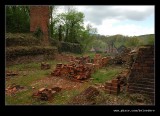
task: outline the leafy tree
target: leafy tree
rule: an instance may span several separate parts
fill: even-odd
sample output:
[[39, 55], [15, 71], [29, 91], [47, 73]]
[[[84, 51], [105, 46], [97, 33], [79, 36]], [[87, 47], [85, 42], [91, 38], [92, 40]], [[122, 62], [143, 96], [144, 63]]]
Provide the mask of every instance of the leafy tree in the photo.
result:
[[149, 36], [148, 41], [149, 46], [150, 45], [154, 45], [155, 42], [154, 37], [155, 36]]
[[29, 6], [23, 6], [15, 5], [13, 6], [6, 6], [6, 32], [29, 32], [30, 27], [30, 23], [29, 10]]
[[79, 38], [81, 33], [82, 33], [83, 29], [84, 29], [83, 26], [84, 14], [81, 12], [79, 12], [74, 9], [70, 9], [67, 13], [63, 13], [58, 16], [60, 21], [59, 24], [59, 25], [63, 25], [64, 32], [65, 36], [64, 41], [74, 43], [78, 43], [77, 38]]
[[127, 42], [127, 46], [133, 47], [137, 47], [139, 44], [139, 39], [138, 38], [134, 36], [134, 37], [129, 38]]

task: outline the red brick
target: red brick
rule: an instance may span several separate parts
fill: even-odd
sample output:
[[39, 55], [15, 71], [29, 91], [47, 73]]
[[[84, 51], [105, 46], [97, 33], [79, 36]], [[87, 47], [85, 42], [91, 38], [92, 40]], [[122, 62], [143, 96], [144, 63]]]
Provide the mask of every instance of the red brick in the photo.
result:
[[105, 89], [105, 92], [109, 94], [111, 93], [111, 90], [109, 89]]
[[118, 83], [118, 79], [114, 79], [113, 78], [112, 83]]
[[112, 83], [112, 87], [118, 87], [118, 83]]
[[118, 87], [113, 87], [112, 85], [111, 90], [116, 91], [118, 91]]
[[111, 86], [105, 86], [105, 89], [111, 89]]
[[113, 90], [112, 89], [110, 93], [112, 94], [117, 95], [118, 95], [118, 92]]
[[30, 31], [32, 32], [36, 31], [37, 27], [39, 26], [43, 32], [44, 36], [44, 43], [45, 41], [48, 45], [49, 40], [48, 39], [48, 31], [49, 17], [50, 13], [49, 12], [49, 6], [30, 6]]
[[106, 81], [108, 82], [105, 82], [106, 87], [107, 86], [111, 86], [112, 85], [111, 81]]

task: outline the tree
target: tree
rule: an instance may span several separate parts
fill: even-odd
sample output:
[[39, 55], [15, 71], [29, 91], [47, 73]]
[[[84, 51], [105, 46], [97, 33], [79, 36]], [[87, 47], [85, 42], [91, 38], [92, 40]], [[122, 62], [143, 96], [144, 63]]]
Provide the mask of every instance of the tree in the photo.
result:
[[132, 47], [137, 47], [139, 44], [139, 39], [135, 36], [130, 38], [129, 38], [127, 42], [127, 46]]
[[155, 42], [154, 37], [155, 36], [150, 35], [148, 39], [148, 42], [146, 42], [150, 45], [154, 45]]
[[59, 25], [63, 25], [65, 36], [64, 41], [73, 43], [77, 43], [78, 42], [77, 39], [78, 38], [80, 37], [80, 34], [83, 30], [83, 26], [84, 14], [81, 12], [79, 12], [74, 9], [69, 9], [67, 13], [63, 13], [58, 16], [59, 18]]
[[12, 6], [6, 6], [6, 32], [29, 32], [30, 30], [30, 25], [29, 6], [25, 6], [16, 5]]
[[79, 42], [82, 46], [82, 48], [84, 52], [88, 50], [94, 43], [94, 41], [95, 41], [97, 37], [96, 38], [97, 30], [98, 29], [94, 28], [91, 24], [89, 24], [86, 26], [86, 30], [85, 27], [82, 32], [81, 37], [79, 40]]

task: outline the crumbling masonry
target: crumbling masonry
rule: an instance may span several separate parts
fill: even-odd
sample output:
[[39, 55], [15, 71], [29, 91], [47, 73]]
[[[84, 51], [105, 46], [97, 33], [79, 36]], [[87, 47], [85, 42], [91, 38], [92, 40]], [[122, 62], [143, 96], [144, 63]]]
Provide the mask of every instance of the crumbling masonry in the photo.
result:
[[131, 73], [128, 79], [129, 89], [128, 87], [128, 92], [131, 93], [138, 93], [143, 94], [151, 98], [152, 102], [154, 102], [155, 92], [155, 84], [154, 67], [154, 46], [146, 46], [139, 48], [138, 54], [136, 59], [131, 69]]

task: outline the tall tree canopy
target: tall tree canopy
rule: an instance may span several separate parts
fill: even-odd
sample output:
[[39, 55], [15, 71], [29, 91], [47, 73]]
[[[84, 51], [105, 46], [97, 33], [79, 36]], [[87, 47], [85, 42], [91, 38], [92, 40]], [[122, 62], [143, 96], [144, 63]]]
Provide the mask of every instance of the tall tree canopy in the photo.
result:
[[14, 6], [6, 6], [6, 32], [29, 32], [30, 28], [30, 23], [29, 10], [29, 6], [20, 6], [16, 5]]

